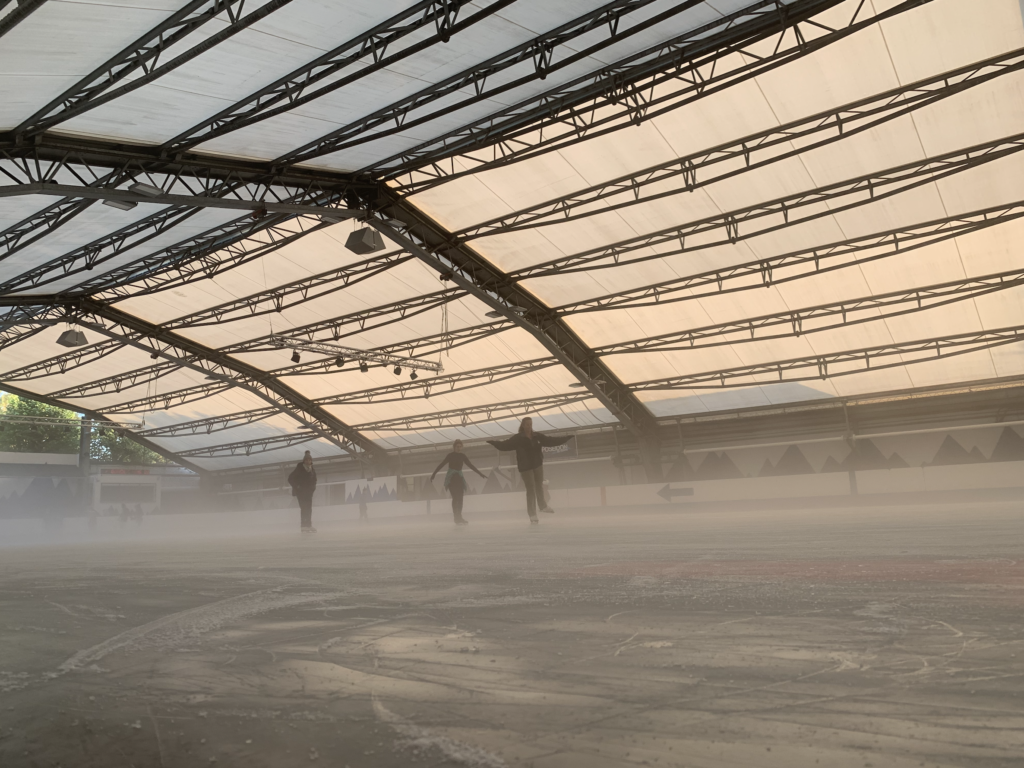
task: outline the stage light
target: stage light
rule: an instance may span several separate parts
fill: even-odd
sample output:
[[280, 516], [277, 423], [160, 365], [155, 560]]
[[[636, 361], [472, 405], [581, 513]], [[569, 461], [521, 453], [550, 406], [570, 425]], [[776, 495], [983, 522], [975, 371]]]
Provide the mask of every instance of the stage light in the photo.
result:
[[120, 210], [127, 211], [137, 207], [138, 203], [133, 201], [125, 201], [110, 199], [106, 200], [102, 200], [103, 204]]
[[381, 235], [376, 230], [367, 227], [352, 232], [346, 240], [346, 248], [355, 253], [360, 255], [364, 255], [376, 252], [385, 249], [385, 244]]
[[128, 187], [130, 192], [149, 197], [158, 197], [164, 194], [163, 190], [153, 185], [143, 182], [137, 182]]
[[88, 342], [84, 332], [74, 329], [68, 329], [61, 334], [57, 340], [58, 344], [65, 347], [79, 347], [88, 344]]
[[504, 316], [501, 312], [494, 310], [485, 313], [486, 317], [495, 319], [500, 318]]
[[339, 357], [335, 359], [335, 364], [337, 368], [341, 368], [344, 366], [345, 362], [344, 357]]
[[360, 361], [359, 366], [359, 370], [363, 373], [367, 373], [369, 369], [369, 368], [368, 364], [364, 361]]
[[410, 375], [410, 379], [415, 381], [418, 377], [417, 371], [413, 370]]
[[155, 360], [158, 359], [159, 355], [159, 351], [155, 350], [153, 350], [150, 355], [151, 359]]
[[297, 350], [292, 352], [291, 358], [292, 363], [296, 364], [300, 364], [300, 354]]
[[401, 366], [397, 365], [396, 365], [393, 370], [394, 374], [397, 375], [401, 375], [402, 371], [402, 370]]

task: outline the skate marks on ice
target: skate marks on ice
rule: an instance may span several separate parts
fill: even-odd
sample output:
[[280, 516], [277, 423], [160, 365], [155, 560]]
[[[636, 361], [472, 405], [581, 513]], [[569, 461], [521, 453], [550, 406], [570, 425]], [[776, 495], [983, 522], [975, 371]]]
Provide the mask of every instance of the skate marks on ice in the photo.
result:
[[286, 593], [283, 588], [274, 588], [240, 595], [169, 615], [119, 634], [87, 649], [79, 651], [60, 665], [52, 677], [90, 667], [111, 653], [122, 650], [130, 652], [145, 649], [170, 650], [199, 640], [206, 634], [241, 620], [277, 610], [306, 604], [330, 601], [342, 597], [342, 593]]
[[379, 721], [386, 724], [402, 738], [398, 746], [418, 753], [430, 750], [437, 750], [449, 761], [472, 768], [506, 768], [507, 764], [500, 757], [481, 748], [440, 735], [416, 725], [386, 708], [374, 692], [372, 699], [374, 714]]

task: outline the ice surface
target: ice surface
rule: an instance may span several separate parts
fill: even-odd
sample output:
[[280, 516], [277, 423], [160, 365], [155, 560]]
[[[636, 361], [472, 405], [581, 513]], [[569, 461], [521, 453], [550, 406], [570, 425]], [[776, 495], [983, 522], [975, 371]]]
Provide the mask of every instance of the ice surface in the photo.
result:
[[299, 766], [457, 766], [461, 768], [664, 766], [800, 768], [804, 766], [990, 768], [1018, 765], [1024, 746], [1024, 544], [1024, 520], [1018, 503], [967, 507], [952, 504], [935, 507], [769, 510], [560, 512], [531, 529], [523, 515], [467, 514], [472, 525], [458, 529], [442, 516], [332, 527], [305, 538], [296, 530], [226, 532], [218, 520], [167, 536], [168, 521], [123, 536], [75, 542], [55, 531], [50, 542], [0, 548], [0, 766]]

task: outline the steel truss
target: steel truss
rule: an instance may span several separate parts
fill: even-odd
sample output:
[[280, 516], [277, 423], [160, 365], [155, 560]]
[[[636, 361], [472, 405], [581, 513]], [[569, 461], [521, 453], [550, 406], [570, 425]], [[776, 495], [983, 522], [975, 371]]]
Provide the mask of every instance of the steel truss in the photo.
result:
[[[620, 22], [631, 13], [651, 4], [652, 0], [614, 0], [586, 14], [486, 60], [363, 117], [295, 150], [280, 158], [279, 162], [299, 162], [408, 130], [477, 103], [492, 99], [585, 59], [612, 45], [659, 24], [704, 1], [686, 0], [655, 16], [642, 20], [626, 29], [620, 29]], [[472, 90], [472, 95], [433, 111], [409, 119], [410, 114], [449, 96], [465, 94]], [[502, 81], [489, 89], [486, 82], [521, 64], [533, 64], [528, 74]], [[573, 45], [580, 37], [606, 28], [608, 36], [583, 48]], [[364, 134], [384, 127], [368, 136]]]
[[[1020, 326], [930, 339], [896, 343], [849, 351], [808, 356], [780, 361], [647, 381], [631, 384], [636, 391], [681, 390], [750, 387], [786, 382], [821, 380], [864, 372], [904, 366], [990, 349], [1024, 340], [1024, 326]], [[899, 358], [891, 362], [880, 362], [894, 357]], [[902, 359], [908, 355], [915, 356], [910, 359]]]
[[423, 370], [438, 373], [443, 371], [442, 363], [407, 357], [401, 357], [390, 354], [373, 352], [326, 342], [312, 342], [292, 338], [286, 335], [278, 335], [273, 339], [280, 349], [291, 349], [297, 352], [302, 351], [333, 357], [336, 367], [358, 360], [360, 364], [375, 363], [385, 367], [396, 365], [396, 373], [400, 373], [403, 367], [414, 371]]
[[[241, 16], [245, 0], [193, 0], [65, 91], [14, 129], [14, 134], [30, 136], [40, 133], [102, 104], [110, 101], [153, 81], [219, 44], [291, 2], [291, 0], [270, 0], [249, 15]], [[173, 46], [222, 13], [226, 16], [227, 26], [165, 63], [158, 64], [160, 57]], [[119, 87], [114, 87], [129, 77], [138, 74], [131, 81]]]
[[273, 451], [318, 439], [319, 435], [313, 432], [301, 432], [289, 434], [243, 441], [180, 451], [176, 455], [188, 458], [212, 458], [242, 455], [246, 456]]
[[171, 329], [218, 325], [234, 320], [281, 312], [287, 308], [335, 293], [381, 273], [412, 258], [409, 254], [399, 252], [381, 255], [363, 261], [286, 284], [252, 295], [228, 302], [166, 322], [164, 326]]
[[1024, 200], [1015, 203], [856, 238], [718, 269], [560, 306], [556, 310], [563, 315], [606, 310], [642, 307], [698, 299], [702, 297], [749, 290], [785, 283], [898, 255], [1024, 217]]
[[149, 427], [138, 431], [137, 434], [147, 437], [158, 437], [167, 438], [188, 435], [209, 434], [249, 424], [279, 413], [277, 409], [273, 407], [259, 409], [234, 413], [223, 416], [211, 417], [179, 423], [161, 427]]
[[[76, 385], [51, 393], [55, 397], [89, 397], [116, 393], [154, 381], [184, 368], [193, 367], [202, 362], [200, 358], [173, 356], [168, 360], [160, 343], [139, 347], [152, 354], [165, 358], [161, 362]], [[473, 342], [506, 330], [511, 326], [504, 322], [494, 322], [405, 341], [365, 351], [366, 355], [382, 356], [403, 354], [421, 358]], [[313, 361], [260, 372], [272, 377], [304, 375], [321, 375], [336, 369], [336, 353]], [[273, 335], [245, 342], [214, 351], [220, 355], [233, 355], [245, 352], [282, 350]], [[188, 402], [221, 392], [218, 386], [201, 385], [176, 391], [176, 397], [188, 397]], [[59, 371], [54, 358], [48, 361], [49, 371], [39, 370], [39, 364], [14, 371], [9, 374], [23, 378], [39, 378]], [[80, 365], [116, 350], [105, 346], [101, 343], [83, 350]], [[153, 409], [165, 409], [163, 395], [152, 398], [144, 398], [139, 405], [126, 404], [133, 408], [153, 406]], [[136, 341], [127, 336], [118, 336], [118, 343], [123, 346]], [[76, 318], [75, 322], [90, 328], [89, 318]]]
[[[6, 311], [0, 313], [0, 351], [8, 347], [30, 338], [46, 328], [57, 323], [65, 317], [65, 311], [63, 307], [54, 305], [42, 307], [15, 305], [7, 305]], [[4, 299], [0, 298], [0, 307], [4, 307]]]
[[[448, 42], [452, 34], [463, 31], [511, 4], [515, 0], [498, 0], [462, 21], [457, 21], [457, 15], [468, 0], [429, 0], [415, 5], [281, 78], [199, 124], [170, 139], [163, 147], [169, 151], [180, 151], [294, 109], [357, 81], [441, 42]], [[422, 39], [390, 55], [386, 55], [387, 50], [405, 38], [431, 25], [436, 28], [436, 34]], [[368, 56], [373, 62], [342, 75]], [[326, 84], [313, 90], [315, 85], [326, 80]]]
[[[848, 138], [995, 79], [1024, 69], [1024, 48], [1014, 51], [796, 121], [651, 167], [457, 231], [454, 235], [465, 240], [488, 235], [552, 225], [621, 209], [704, 187]], [[681, 177], [682, 187], [645, 194], [646, 188], [655, 185], [663, 189], [665, 181]], [[799, 148], [778, 152], [778, 148], [797, 143]]]
[[[485, 386], [549, 368], [559, 364], [552, 358], [541, 359], [435, 377], [414, 382], [402, 382], [351, 393], [320, 398], [314, 401], [321, 406], [382, 403], [414, 399], [428, 399], [433, 394], [445, 394]], [[265, 418], [277, 412], [275, 408], [263, 408], [146, 429], [138, 433], [148, 437], [173, 437], [183, 435], [207, 434], [245, 425]]]
[[909, 290], [881, 294], [714, 325], [594, 348], [598, 354], [619, 354], [652, 351], [671, 351], [727, 345], [806, 335], [827, 330], [886, 319], [912, 313], [929, 310], [1005, 290], [1024, 286], [1024, 268], [997, 274], [948, 282]]
[[79, 428], [83, 426], [105, 429], [115, 429], [124, 430], [138, 428], [139, 424], [132, 422], [120, 422], [112, 420], [98, 420], [71, 418], [36, 416], [4, 415], [0, 417], [0, 424], [26, 424], [38, 426], [52, 426], [72, 428]]
[[[611, 245], [593, 249], [528, 267], [509, 273], [517, 280], [627, 265], [731, 244], [870, 204], [1012, 155], [1024, 149], [1024, 133], [858, 178], [828, 185], [805, 192], [621, 241]], [[767, 219], [760, 228], [741, 231], [741, 225]], [[624, 260], [623, 256], [646, 249], [660, 249], [654, 252]], [[686, 239], [700, 234], [700, 243], [687, 246]], [[810, 208], [802, 217], [801, 210]]]
[[[829, 0], [800, 0], [787, 4], [770, 0], [762, 0], [653, 48], [644, 51], [464, 127], [435, 138], [374, 165], [391, 180], [408, 175], [405, 192], [419, 191], [470, 172], [477, 172], [533, 157], [649, 119], [809, 54], [870, 25], [931, 1], [908, 0], [869, 18], [857, 20], [865, 4], [859, 3], [851, 21], [836, 30], [810, 18], [838, 4]], [[730, 54], [738, 54], [748, 63], [721, 72], [720, 61]], [[779, 39], [770, 55], [761, 55], [758, 44], [777, 34]], [[665, 83], [679, 81], [682, 87], [666, 93]], [[477, 158], [470, 153], [489, 149], [489, 157]], [[472, 170], [456, 171], [456, 158]]]
[[248, 218], [233, 221], [212, 229], [162, 250], [148, 255], [77, 285], [74, 290], [74, 295], [90, 295], [100, 300], [111, 301], [149, 294], [209, 278], [264, 256], [300, 239], [310, 233], [332, 225], [310, 216], [269, 216], [262, 220], [255, 221]]
[[[103, 414], [124, 414], [145, 413], [160, 410], [168, 410], [174, 407], [200, 401], [219, 394], [223, 394], [234, 385], [226, 381], [214, 383], [156, 394], [96, 409], [95, 412]], [[280, 413], [280, 409], [274, 407], [271, 412]]]
[[[360, 187], [344, 177], [308, 177], [262, 173], [188, 163], [161, 163], [136, 154], [105, 156], [95, 161], [93, 153], [74, 150], [56, 151], [19, 147], [0, 148], [0, 177], [7, 177], [17, 184], [28, 184], [87, 195], [114, 194], [106, 185], [142, 182], [160, 190], [170, 199], [183, 199], [185, 203], [171, 205], [1, 284], [0, 293], [36, 288], [72, 274], [90, 270], [125, 251], [135, 248], [196, 214], [204, 203], [230, 203], [253, 211], [254, 219], [246, 218], [213, 230], [229, 230], [234, 237], [214, 240], [221, 247], [254, 231], [274, 226], [299, 213], [322, 212], [338, 219], [359, 214], [342, 205]], [[38, 239], [40, 230], [47, 232], [84, 210], [84, 205], [60, 202], [14, 226], [0, 237], [8, 256]], [[123, 160], [113, 173], [103, 164], [115, 159]], [[198, 256], [188, 242], [184, 246], [188, 256]], [[159, 198], [149, 197], [149, 202], [161, 203]], [[57, 183], [70, 180], [79, 186]], [[279, 213], [268, 212], [272, 208], [282, 209]], [[142, 200], [145, 195], [127, 195]]]
[[[386, 459], [386, 454], [371, 441], [271, 375], [240, 361], [232, 359], [222, 352], [209, 348], [108, 306], [89, 299], [77, 299], [74, 305], [77, 323], [123, 343], [146, 351], [170, 361], [176, 367], [187, 367], [231, 385], [246, 389], [293, 418], [323, 438], [354, 455], [358, 447], [376, 459]], [[55, 398], [65, 397], [73, 388], [49, 395]]]
[[[96, 411], [84, 410], [79, 407], [60, 401], [49, 396], [27, 391], [8, 385], [4, 385], [4, 389], [12, 394], [65, 409], [80, 412], [88, 419], [112, 425], [104, 428], [112, 428], [117, 419], [111, 419]], [[147, 438], [132, 432], [128, 432], [132, 439], [157, 454], [198, 474], [203, 474], [207, 471], [199, 466], [170, 452], [162, 446], [151, 441]]]
[[[16, 7], [5, 15], [0, 18], [0, 39], [44, 4], [47, 0], [18, 0]], [[10, 0], [4, 0], [0, 5], [0, 9], [7, 5]]]
[[496, 418], [519, 418], [593, 399], [593, 395], [586, 391], [578, 393], [561, 394], [509, 402], [484, 405], [462, 409], [457, 409], [418, 416], [412, 416], [383, 420], [360, 425], [359, 429], [366, 432], [412, 432], [430, 429], [456, 428], [491, 422]]
[[[451, 243], [451, 237], [437, 224], [399, 199], [394, 192], [381, 187], [375, 207], [382, 212], [383, 219], [371, 219], [370, 223], [395, 242], [411, 252], [430, 267], [528, 332], [550, 351], [607, 408], [641, 439], [657, 440], [653, 417], [636, 397], [571, 329], [559, 315], [467, 247]], [[655, 446], [652, 442], [650, 448], [652, 457]]]

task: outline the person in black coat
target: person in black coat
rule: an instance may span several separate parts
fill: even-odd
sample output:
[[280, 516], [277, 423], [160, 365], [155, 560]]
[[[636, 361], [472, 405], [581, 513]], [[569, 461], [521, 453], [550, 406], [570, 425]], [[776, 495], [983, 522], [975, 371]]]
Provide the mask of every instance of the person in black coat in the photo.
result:
[[559, 438], [547, 436], [533, 431], [531, 417], [522, 419], [518, 434], [506, 440], [492, 440], [486, 441], [501, 451], [515, 451], [518, 469], [523, 480], [526, 491], [528, 514], [533, 525], [539, 522], [536, 513], [538, 499], [543, 513], [554, 513], [547, 503], [544, 494], [543, 461], [542, 447], [562, 445], [573, 439], [572, 435]]
[[467, 485], [463, 472], [463, 466], [470, 468], [482, 478], [486, 479], [485, 475], [477, 469], [463, 452], [463, 444], [461, 440], [456, 440], [453, 445], [453, 451], [446, 456], [434, 471], [430, 478], [431, 484], [439, 471], [447, 464], [448, 468], [444, 482], [444, 488], [451, 493], [454, 520], [456, 525], [465, 525], [469, 523], [462, 516], [464, 497]]
[[315, 533], [316, 531], [311, 522], [312, 508], [312, 499], [317, 483], [317, 478], [310, 451], [305, 451], [303, 461], [299, 462], [287, 478], [292, 490], [292, 495], [297, 498], [300, 508], [301, 530], [306, 533]]

